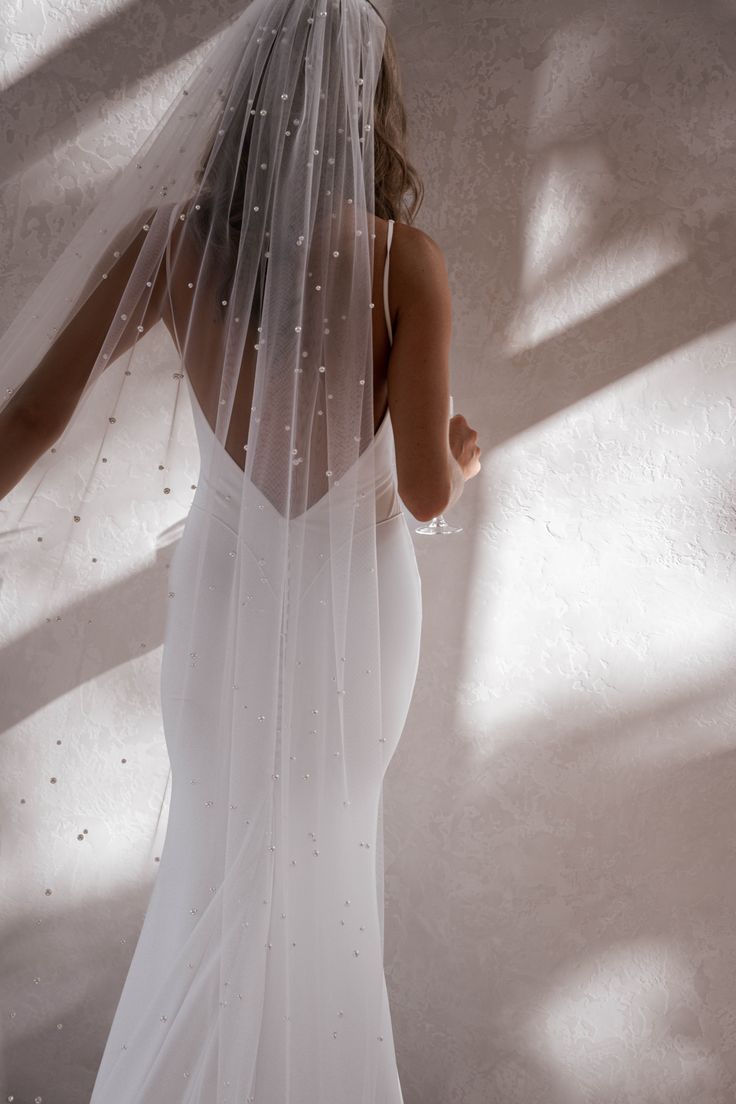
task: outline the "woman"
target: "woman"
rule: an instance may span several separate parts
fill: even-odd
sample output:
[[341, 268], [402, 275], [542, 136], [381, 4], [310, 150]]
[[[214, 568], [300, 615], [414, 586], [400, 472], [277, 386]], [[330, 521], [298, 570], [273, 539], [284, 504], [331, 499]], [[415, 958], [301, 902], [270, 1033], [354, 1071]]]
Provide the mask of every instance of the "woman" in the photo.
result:
[[[202, 462], [196, 492], [171, 568], [161, 682], [164, 730], [173, 776], [168, 828], [156, 882], [95, 1082], [92, 1104], [241, 1104], [397, 1104], [401, 1099], [383, 965], [381, 790], [411, 702], [419, 655], [421, 588], [412, 541], [398, 498], [422, 521], [449, 507], [479, 468], [477, 436], [460, 414], [448, 423], [451, 308], [446, 269], [437, 245], [410, 224], [420, 203], [420, 184], [404, 156], [405, 120], [391, 40], [381, 17], [367, 0], [256, 0], [224, 34], [160, 125], [83, 226], [4, 338], [8, 352], [0, 380], [9, 399], [0, 415], [0, 493], [6, 495], [53, 444], [59, 453], [91, 387], [129, 352], [127, 376], [141, 337], [162, 320], [171, 336], [189, 392]], [[55, 577], [72, 570], [75, 532], [94, 517], [93, 473], [71, 517]], [[56, 519], [35, 494], [34, 536]], [[99, 463], [121, 464], [100, 426]], [[32, 325], [41, 308], [54, 340], [48, 349]]]

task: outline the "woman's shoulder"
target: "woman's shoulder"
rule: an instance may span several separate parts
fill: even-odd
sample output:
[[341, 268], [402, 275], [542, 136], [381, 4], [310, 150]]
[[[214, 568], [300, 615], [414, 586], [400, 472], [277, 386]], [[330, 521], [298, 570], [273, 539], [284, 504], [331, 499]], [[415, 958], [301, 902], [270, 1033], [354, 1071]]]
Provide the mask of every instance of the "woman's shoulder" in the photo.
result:
[[440, 245], [425, 231], [413, 224], [403, 222], [397, 220], [394, 227], [396, 236], [400, 236], [406, 241], [415, 244], [417, 248], [424, 248], [433, 249], [441, 251]]
[[392, 246], [392, 269], [396, 282], [408, 289], [415, 290], [417, 286], [428, 281], [435, 286], [438, 280], [445, 284], [448, 277], [447, 266], [444, 253], [438, 242], [425, 231], [414, 225], [397, 221], [395, 225], [394, 242]]

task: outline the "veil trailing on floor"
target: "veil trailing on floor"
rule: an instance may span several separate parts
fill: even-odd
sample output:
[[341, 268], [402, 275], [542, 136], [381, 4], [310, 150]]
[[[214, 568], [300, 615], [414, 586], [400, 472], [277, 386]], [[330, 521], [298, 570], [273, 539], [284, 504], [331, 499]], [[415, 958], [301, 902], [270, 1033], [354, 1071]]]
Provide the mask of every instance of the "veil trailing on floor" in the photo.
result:
[[[3, 610], [22, 610], [22, 619], [6, 618], [6, 645], [19, 625], [34, 636], [40, 680], [63, 660], [64, 737], [72, 739], [74, 717], [84, 712], [83, 687], [99, 668], [100, 629], [114, 640], [103, 590], [122, 581], [105, 575], [106, 553], [151, 548], [160, 537], [152, 520], [162, 498], [186, 507], [197, 476], [177, 428], [184, 388], [208, 435], [197, 486], [204, 528], [195, 593], [169, 596], [161, 576], [161, 602], [207, 600], [207, 538], [222, 526], [222, 496], [210, 473], [228, 464], [240, 523], [231, 532], [232, 587], [221, 631], [227, 639], [226, 667], [214, 673], [220, 704], [216, 729], [206, 735], [222, 772], [225, 801], [202, 800], [202, 831], [221, 839], [221, 865], [212, 872], [213, 891], [185, 919], [192, 929], [184, 956], [169, 963], [159, 1034], [144, 1023], [119, 1046], [106, 1099], [117, 1100], [116, 1081], [133, 1055], [143, 1078], [168, 1047], [187, 1067], [180, 1101], [195, 1100], [209, 1070], [216, 1069], [216, 1103], [289, 1099], [288, 1086], [313, 1087], [321, 1104], [345, 1104], [339, 1086], [356, 1085], [355, 1104], [380, 1100], [377, 1071], [383, 1036], [381, 833], [375, 838], [374, 791], [364, 783], [384, 772], [374, 496], [370, 492], [374, 430], [372, 329], [375, 220], [374, 102], [383, 54], [385, 23], [368, 0], [256, 0], [224, 31], [136, 155], [112, 182], [2, 337], [0, 403], [32, 412], [53, 408], [64, 430], [2, 503]], [[185, 710], [203, 661], [198, 640], [187, 640], [179, 708]], [[175, 371], [161, 374], [148, 340], [163, 325], [176, 351]], [[206, 1040], [188, 1037], [187, 1001], [213, 1002]], [[371, 900], [350, 887], [368, 869], [376, 892]], [[115, 512], [111, 506], [143, 487], [150, 493]], [[67, 612], [81, 605], [86, 612], [65, 635]], [[346, 627], [357, 609], [361, 619], [360, 645]], [[349, 1003], [362, 971], [361, 1003]], [[102, 666], [132, 657], [112, 653]], [[318, 617], [311, 599], [319, 586]]]

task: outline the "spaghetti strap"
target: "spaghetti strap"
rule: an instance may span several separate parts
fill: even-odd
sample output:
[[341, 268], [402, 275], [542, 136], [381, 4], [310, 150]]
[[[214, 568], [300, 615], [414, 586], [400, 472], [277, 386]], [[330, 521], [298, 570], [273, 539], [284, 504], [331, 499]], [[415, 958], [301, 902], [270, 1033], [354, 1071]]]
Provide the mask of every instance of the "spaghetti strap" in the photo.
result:
[[395, 220], [389, 220], [388, 228], [387, 251], [384, 275], [384, 301], [385, 313], [390, 343], [393, 344], [393, 332], [389, 302], [389, 269], [391, 248], [394, 231], [394, 224]]

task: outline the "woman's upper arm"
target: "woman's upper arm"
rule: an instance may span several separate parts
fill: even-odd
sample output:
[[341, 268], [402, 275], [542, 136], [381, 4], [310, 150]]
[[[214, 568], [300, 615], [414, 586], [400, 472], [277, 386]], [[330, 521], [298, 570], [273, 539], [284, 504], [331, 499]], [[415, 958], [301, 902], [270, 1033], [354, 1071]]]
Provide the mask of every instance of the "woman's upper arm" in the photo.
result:
[[396, 330], [390, 358], [388, 379], [389, 405], [395, 441], [398, 491], [407, 508], [420, 520], [436, 515], [444, 509], [451, 494], [451, 470], [452, 456], [449, 445], [450, 391], [450, 349], [452, 333], [452, 301], [446, 264], [442, 251], [432, 238], [415, 228], [402, 227], [401, 247], [392, 258], [392, 272], [401, 287]]
[[[141, 229], [120, 256], [70, 319], [36, 368], [13, 397], [13, 405], [42, 430], [53, 435], [58, 434], [70, 420], [88, 381], [102, 345], [114, 320], [116, 312], [146, 238], [146, 231]], [[166, 298], [166, 265], [162, 259], [152, 289], [142, 288], [148, 295], [145, 311], [133, 311], [107, 362], [108, 366], [157, 323], [162, 316]], [[146, 300], [142, 294], [139, 302]]]

